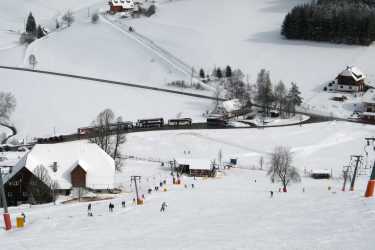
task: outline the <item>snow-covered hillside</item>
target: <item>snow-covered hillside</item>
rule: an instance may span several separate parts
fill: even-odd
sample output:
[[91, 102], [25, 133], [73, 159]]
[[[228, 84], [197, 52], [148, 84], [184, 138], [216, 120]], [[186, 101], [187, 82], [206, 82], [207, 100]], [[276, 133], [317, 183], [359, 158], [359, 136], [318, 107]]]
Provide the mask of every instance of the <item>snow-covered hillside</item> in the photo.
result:
[[3, 78], [1, 82], [1, 90], [12, 92], [17, 100], [17, 107], [15, 112], [12, 116], [12, 120], [18, 129], [20, 138], [43, 136], [53, 136], [55, 131], [56, 135], [76, 132], [77, 128], [89, 125], [102, 110], [109, 108], [113, 110], [117, 116], [122, 116], [124, 120], [135, 121], [142, 118], [162, 117], [166, 119], [186, 116], [198, 121], [203, 120], [202, 114], [212, 107], [212, 101], [203, 99], [139, 89], [80, 80], [35, 74], [35, 73], [0, 70], [0, 74]]
[[373, 58], [375, 51], [374, 46], [364, 47], [312, 42], [286, 40], [280, 36], [280, 29], [284, 16], [294, 6], [307, 0], [294, 0], [290, 1], [280, 0], [274, 1], [252, 0], [221, 1], [213, 0], [188, 0], [184, 1], [168, 1], [164, 4], [159, 5], [157, 15], [147, 19], [135, 19], [128, 22], [136, 29], [192, 65], [210, 70], [217, 66], [223, 67], [229, 64], [244, 71], [249, 77], [250, 82], [255, 82], [257, 74], [261, 68], [270, 69], [272, 81], [276, 82], [281, 80], [286, 83], [297, 82], [302, 91], [306, 102], [310, 104], [308, 108], [327, 113], [335, 110], [334, 103], [328, 102], [329, 96], [319, 94], [323, 87], [324, 83], [333, 79], [348, 65], [356, 65], [368, 75], [370, 83], [375, 79]]

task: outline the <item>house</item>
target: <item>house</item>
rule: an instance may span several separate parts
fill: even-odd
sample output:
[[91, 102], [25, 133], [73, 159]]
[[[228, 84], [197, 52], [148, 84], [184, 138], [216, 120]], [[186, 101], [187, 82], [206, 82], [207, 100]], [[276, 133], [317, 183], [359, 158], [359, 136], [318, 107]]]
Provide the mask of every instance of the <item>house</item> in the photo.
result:
[[[115, 166], [114, 160], [104, 151], [98, 145], [82, 141], [52, 144], [37, 144], [22, 158], [5, 178], [5, 188], [7, 199], [10, 205], [15, 205], [26, 202], [42, 203], [51, 201], [52, 181], [54, 184], [54, 192], [69, 194], [73, 188], [83, 188], [92, 191], [97, 192], [110, 190], [114, 188]], [[43, 166], [51, 181], [48, 183], [41, 179], [40, 166]], [[37, 187], [47, 194], [36, 197], [34, 192]]]
[[134, 4], [133, 0], [110, 0], [108, 3], [110, 7], [110, 12], [114, 13], [126, 11], [128, 10], [132, 10], [134, 8]]
[[215, 177], [216, 175], [216, 167], [214, 163], [213, 162], [202, 159], [179, 159], [177, 160], [176, 161], [176, 168], [182, 173], [186, 173], [192, 176], [197, 177]]
[[367, 122], [374, 122], [375, 124], [375, 90], [373, 89], [369, 89], [363, 96], [362, 98], [363, 112], [360, 113], [359, 116], [360, 119]]
[[336, 90], [338, 91], [351, 92], [359, 92], [364, 91], [365, 83], [364, 81], [366, 77], [366, 75], [357, 68], [353, 66], [348, 66], [345, 70], [340, 73], [336, 78]]

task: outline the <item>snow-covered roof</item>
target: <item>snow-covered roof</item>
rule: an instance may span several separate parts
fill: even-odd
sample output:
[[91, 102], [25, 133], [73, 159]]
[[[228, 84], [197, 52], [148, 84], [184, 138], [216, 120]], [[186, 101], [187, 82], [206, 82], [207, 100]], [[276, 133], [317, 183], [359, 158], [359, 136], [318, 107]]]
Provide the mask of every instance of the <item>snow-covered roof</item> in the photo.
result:
[[224, 101], [222, 104], [223, 107], [226, 112], [231, 112], [236, 111], [241, 109], [241, 104], [239, 100], [240, 99], [232, 99], [230, 100]]
[[327, 169], [313, 169], [311, 173], [314, 174], [329, 174], [330, 176], [331, 172], [331, 171]]
[[192, 170], [210, 170], [213, 168], [211, 160], [203, 159], [191, 159], [187, 158], [185, 159], [181, 158], [183, 159], [177, 159], [176, 161], [177, 165], [189, 165], [189, 169]]
[[[74, 142], [70, 142], [53, 144], [36, 144], [31, 151], [27, 154], [18, 162], [11, 175], [7, 176], [6, 181], [8, 180], [24, 167], [33, 172], [36, 167], [43, 165], [47, 170], [52, 179], [58, 182], [59, 186], [59, 189], [69, 189], [72, 187], [71, 182], [71, 171], [78, 165], [82, 167], [87, 173], [86, 176], [86, 186], [93, 189], [110, 189], [114, 187], [115, 165], [114, 160], [97, 145], [95, 144], [84, 141], [78, 141]], [[57, 169], [55, 172], [52, 166], [56, 161]]]
[[111, 5], [116, 6], [120, 6], [125, 9], [129, 9], [134, 8], [134, 4], [133, 0], [111, 0], [109, 1]]
[[370, 89], [368, 90], [367, 90], [365, 94], [362, 97], [362, 102], [367, 103], [375, 103], [375, 91], [374, 89]]
[[365, 79], [366, 77], [366, 75], [359, 69], [357, 67], [351, 66], [350, 67], [348, 66], [345, 70], [340, 73], [339, 76], [343, 76], [354, 77], [352, 78], [356, 81], [359, 81]]

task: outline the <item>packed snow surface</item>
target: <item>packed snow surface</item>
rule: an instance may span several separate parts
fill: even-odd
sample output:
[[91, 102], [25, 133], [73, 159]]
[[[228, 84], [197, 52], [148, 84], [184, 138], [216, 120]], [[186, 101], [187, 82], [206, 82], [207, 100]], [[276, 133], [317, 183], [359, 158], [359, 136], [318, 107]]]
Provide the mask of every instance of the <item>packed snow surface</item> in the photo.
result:
[[[375, 242], [372, 235], [374, 220], [374, 210], [375, 200], [362, 198], [364, 183], [362, 177], [357, 184], [361, 187], [355, 192], [340, 192], [341, 181], [314, 180], [303, 178], [302, 183], [291, 186], [288, 193], [277, 193], [278, 185], [272, 185], [264, 171], [253, 171], [237, 169], [226, 170], [222, 177], [214, 179], [201, 179], [193, 180], [184, 176], [182, 186], [171, 185], [171, 177], [168, 177], [167, 192], [157, 192], [146, 196], [145, 204], [137, 207], [131, 203], [134, 193], [125, 194], [111, 201], [116, 206], [113, 213], [108, 212], [109, 201], [92, 202], [93, 217], [87, 217], [87, 202], [78, 203], [12, 208], [11, 212], [14, 217], [22, 212], [26, 213], [26, 226], [21, 229], [15, 229], [9, 232], [0, 231], [2, 249], [12, 250], [27, 249], [67, 249], [104, 249], [225, 249], [334, 249], [340, 250], [351, 249], [371, 249]], [[133, 166], [144, 169], [158, 169], [159, 165], [138, 163]], [[160, 212], [160, 204], [165, 201], [168, 205], [165, 213]], [[127, 207], [121, 209], [121, 203], [125, 199]], [[275, 192], [274, 197], [270, 199], [270, 189]], [[129, 162], [128, 169], [134, 169]], [[191, 188], [192, 182], [195, 187]]]

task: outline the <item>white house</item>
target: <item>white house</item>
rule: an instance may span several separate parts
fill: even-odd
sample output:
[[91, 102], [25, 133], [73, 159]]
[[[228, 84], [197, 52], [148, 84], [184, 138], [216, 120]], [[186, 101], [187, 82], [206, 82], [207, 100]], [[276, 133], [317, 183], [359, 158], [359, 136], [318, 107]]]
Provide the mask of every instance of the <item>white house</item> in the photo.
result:
[[128, 10], [132, 10], [134, 8], [134, 4], [133, 0], [110, 0], [109, 3], [110, 7], [110, 11], [113, 12], [120, 12]]
[[114, 188], [115, 168], [115, 162], [106, 152], [101, 149], [98, 145], [84, 141], [71, 142], [51, 144], [37, 144], [19, 161], [7, 179], [8, 180], [23, 170], [33, 173], [36, 168], [42, 165], [47, 169], [48, 173], [52, 179], [57, 182], [59, 190], [69, 190], [75, 187], [81, 187], [93, 190], [106, 190]]

